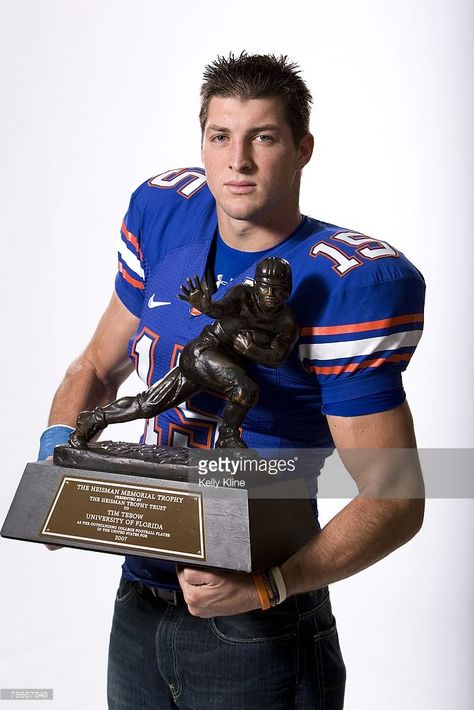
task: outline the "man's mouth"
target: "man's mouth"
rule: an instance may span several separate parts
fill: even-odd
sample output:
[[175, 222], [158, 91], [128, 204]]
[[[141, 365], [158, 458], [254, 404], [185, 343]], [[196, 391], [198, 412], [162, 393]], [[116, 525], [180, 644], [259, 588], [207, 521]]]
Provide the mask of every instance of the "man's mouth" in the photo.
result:
[[231, 194], [235, 194], [237, 195], [242, 194], [246, 194], [252, 191], [256, 187], [255, 183], [248, 181], [229, 181], [225, 183], [225, 186]]

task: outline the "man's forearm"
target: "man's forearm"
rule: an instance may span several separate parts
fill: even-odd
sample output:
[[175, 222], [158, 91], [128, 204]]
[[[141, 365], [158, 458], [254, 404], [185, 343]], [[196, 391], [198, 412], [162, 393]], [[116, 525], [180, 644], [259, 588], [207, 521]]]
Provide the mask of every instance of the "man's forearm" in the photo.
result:
[[95, 407], [104, 405], [116, 398], [118, 388], [116, 384], [102, 380], [91, 363], [82, 356], [70, 365], [63, 380], [54, 397], [50, 412], [48, 425], [65, 424], [75, 427], [78, 414], [84, 410], [89, 410]]
[[287, 589], [288, 595], [305, 592], [322, 587], [350, 576], [366, 568], [381, 559], [413, 537], [422, 525], [424, 505], [423, 499], [376, 499], [359, 496], [352, 501], [342, 510], [301, 550], [284, 563], [281, 568]]

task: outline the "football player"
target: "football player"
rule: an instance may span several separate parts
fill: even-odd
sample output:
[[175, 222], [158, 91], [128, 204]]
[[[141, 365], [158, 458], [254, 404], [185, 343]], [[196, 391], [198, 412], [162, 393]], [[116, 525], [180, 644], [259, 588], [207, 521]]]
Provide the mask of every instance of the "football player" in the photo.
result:
[[[109, 656], [109, 707], [115, 710], [179, 707], [217, 710], [250, 708], [343, 708], [345, 671], [326, 586], [372, 565], [417, 533], [423, 520], [422, 479], [416, 455], [401, 458], [388, 455], [391, 450], [414, 451], [416, 446], [413, 424], [401, 379], [419, 341], [423, 323], [424, 282], [420, 273], [403, 254], [382, 239], [301, 215], [299, 207], [300, 175], [312, 156], [313, 140], [309, 127], [311, 95], [297, 68], [284, 57], [245, 54], [219, 58], [205, 69], [201, 98], [202, 158], [204, 167], [168, 169], [145, 181], [133, 194], [122, 227], [115, 291], [89, 345], [68, 371], [53, 401], [49, 425], [41, 440], [40, 458], [46, 458], [56, 444], [67, 440], [80, 412], [110, 403], [133, 366], [149, 388], [177, 365], [188, 344], [213, 325], [193, 282], [187, 289], [191, 312], [175, 297], [180, 286], [191, 273], [219, 286], [212, 303], [224, 302], [232, 286], [253, 283], [257, 263], [274, 256], [291, 264], [294, 286], [288, 302], [300, 329], [296, 346], [279, 369], [257, 361], [249, 363], [247, 371], [260, 396], [243, 421], [243, 438], [250, 448], [338, 448], [360, 494], [320, 530], [315, 500], [315, 533], [312, 541], [278, 567], [262, 571], [262, 576], [173, 564], [155, 559], [127, 555], [116, 601]], [[225, 399], [206, 390], [147, 420], [142, 441], [165, 446], [212, 447], [218, 439]], [[367, 460], [348, 454], [355, 450], [372, 452]], [[250, 339], [244, 335], [234, 340], [250, 350]], [[398, 482], [403, 474], [403, 496]]]

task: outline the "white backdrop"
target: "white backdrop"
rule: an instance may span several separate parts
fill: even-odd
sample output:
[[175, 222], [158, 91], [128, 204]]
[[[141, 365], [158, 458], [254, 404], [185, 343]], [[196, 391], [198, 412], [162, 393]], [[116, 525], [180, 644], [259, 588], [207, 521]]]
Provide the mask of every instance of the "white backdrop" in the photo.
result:
[[[467, 448], [473, 446], [472, 302], [472, 128], [474, 124], [471, 67], [474, 11], [470, 0], [328, 0], [225, 4], [202, 2], [163, 3], [158, 0], [0, 0], [2, 254], [2, 465], [0, 522], [6, 513], [25, 462], [36, 458], [38, 438], [46, 423], [51, 397], [69, 362], [84, 346], [113, 289], [117, 234], [131, 191], [146, 178], [168, 168], [199, 164], [198, 92], [203, 65], [220, 53], [250, 51], [286, 53], [299, 62], [316, 99], [312, 127], [316, 137], [316, 154], [305, 172], [302, 205], [305, 213], [385, 239], [398, 247], [423, 270], [428, 286], [426, 333], [404, 379], [421, 447]], [[445, 710], [470, 710], [473, 705], [473, 501], [429, 501], [424, 529], [410, 544], [372, 568], [331, 588], [348, 674], [346, 710]], [[42, 546], [1, 539], [0, 688], [55, 688], [55, 709], [104, 709], [106, 652], [113, 599], [121, 558], [71, 550], [50, 553]], [[343, 504], [339, 501], [321, 501], [324, 521]], [[136, 393], [139, 381], [130, 379], [124, 390]], [[132, 424], [126, 436], [137, 436]]]

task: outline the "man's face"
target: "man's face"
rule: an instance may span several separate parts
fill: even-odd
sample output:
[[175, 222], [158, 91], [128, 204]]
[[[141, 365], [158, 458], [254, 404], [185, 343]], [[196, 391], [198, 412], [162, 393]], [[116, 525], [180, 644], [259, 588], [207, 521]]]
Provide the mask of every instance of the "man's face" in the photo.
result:
[[289, 289], [287, 283], [282, 280], [280, 282], [273, 279], [257, 278], [255, 284], [254, 289], [260, 306], [266, 310], [273, 310], [279, 307], [289, 296]]
[[218, 209], [230, 218], [257, 223], [270, 223], [298, 203], [299, 171], [310, 159], [312, 147], [312, 137], [308, 135], [296, 146], [289, 126], [285, 118], [282, 104], [279, 98], [251, 99], [245, 100], [235, 97], [213, 97], [210, 102], [203, 136], [202, 155], [209, 187], [216, 200]]

